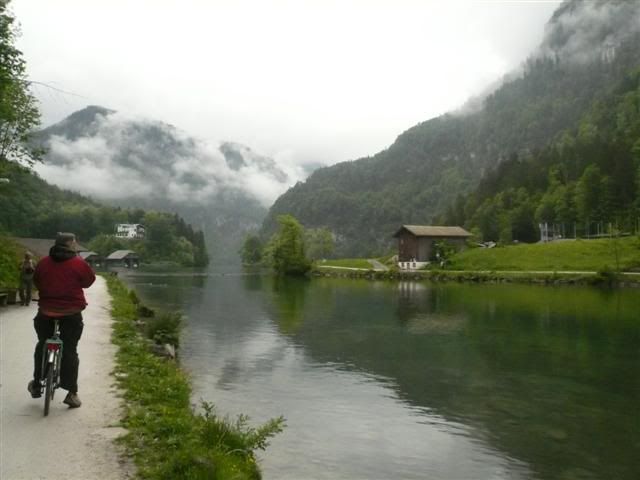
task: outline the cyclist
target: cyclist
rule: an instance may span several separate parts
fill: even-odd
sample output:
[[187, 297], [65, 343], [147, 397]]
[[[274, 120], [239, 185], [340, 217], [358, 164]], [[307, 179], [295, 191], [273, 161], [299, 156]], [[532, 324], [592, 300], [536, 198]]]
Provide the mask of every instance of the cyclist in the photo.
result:
[[54, 327], [53, 317], [60, 319], [60, 336], [63, 342], [63, 351], [60, 376], [60, 387], [69, 391], [63, 402], [73, 409], [82, 406], [78, 394], [78, 387], [77, 383], [79, 363], [77, 348], [84, 326], [81, 312], [87, 305], [83, 290], [91, 286], [95, 280], [95, 274], [91, 268], [77, 253], [77, 243], [73, 233], [58, 233], [54, 244], [46, 257], [42, 258], [37, 264], [34, 275], [34, 283], [39, 291], [39, 310], [33, 322], [38, 338], [34, 354], [34, 369], [33, 378], [28, 385], [28, 390], [33, 398], [41, 397], [41, 384], [42, 350], [45, 340], [52, 336]]

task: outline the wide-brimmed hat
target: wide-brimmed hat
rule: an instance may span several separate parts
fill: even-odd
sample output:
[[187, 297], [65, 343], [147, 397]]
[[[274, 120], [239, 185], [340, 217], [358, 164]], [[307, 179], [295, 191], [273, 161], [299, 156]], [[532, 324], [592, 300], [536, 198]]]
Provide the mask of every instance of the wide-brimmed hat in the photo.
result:
[[75, 234], [67, 232], [58, 232], [55, 241], [55, 245], [63, 246], [71, 249], [77, 252], [77, 247], [76, 238]]

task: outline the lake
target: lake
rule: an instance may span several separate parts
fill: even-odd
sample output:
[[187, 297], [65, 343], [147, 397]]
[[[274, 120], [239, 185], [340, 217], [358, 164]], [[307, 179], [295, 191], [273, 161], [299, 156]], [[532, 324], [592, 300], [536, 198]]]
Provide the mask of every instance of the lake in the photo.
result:
[[186, 317], [180, 353], [182, 365], [192, 374], [193, 402], [212, 401], [220, 414], [248, 414], [255, 425], [283, 414], [287, 427], [259, 457], [265, 479], [603, 479], [640, 479], [640, 290], [601, 290], [593, 288], [508, 285], [435, 284], [322, 278], [310, 280], [276, 278], [266, 275], [211, 271], [207, 274], [138, 274], [122, 278], [152, 307], [183, 311]]

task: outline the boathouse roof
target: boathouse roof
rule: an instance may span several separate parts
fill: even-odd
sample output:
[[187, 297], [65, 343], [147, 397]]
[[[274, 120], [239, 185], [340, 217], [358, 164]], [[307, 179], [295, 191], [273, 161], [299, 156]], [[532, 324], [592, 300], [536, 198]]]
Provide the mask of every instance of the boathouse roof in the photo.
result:
[[457, 226], [431, 226], [409, 225], [404, 225], [392, 236], [396, 237], [400, 235], [403, 231], [407, 231], [412, 234], [418, 237], [470, 237], [473, 235], [461, 227]]

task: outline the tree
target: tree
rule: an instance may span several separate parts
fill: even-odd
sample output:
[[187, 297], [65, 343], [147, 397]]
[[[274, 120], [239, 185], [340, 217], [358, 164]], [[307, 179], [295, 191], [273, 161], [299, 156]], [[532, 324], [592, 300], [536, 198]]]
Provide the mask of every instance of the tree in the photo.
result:
[[24, 162], [29, 165], [40, 158], [42, 151], [38, 148], [28, 144], [33, 131], [39, 124], [40, 115], [35, 97], [29, 91], [30, 84], [26, 76], [26, 64], [22, 56], [22, 52], [15, 48], [14, 43], [16, 35], [14, 24], [15, 19], [7, 10], [9, 0], [0, 0], [0, 160], [12, 160]]
[[316, 229], [309, 229], [305, 230], [305, 243], [307, 255], [310, 259], [315, 260], [322, 258], [326, 258], [332, 255], [335, 247], [335, 243], [333, 235], [327, 228], [320, 228]]
[[201, 267], [207, 266], [209, 263], [209, 256], [207, 252], [205, 241], [204, 233], [201, 231], [196, 231], [194, 234], [194, 238], [192, 242], [194, 247], [194, 259], [193, 257], [194, 266]]
[[446, 240], [434, 242], [430, 260], [440, 262], [440, 266], [444, 266], [445, 262], [457, 251], [455, 246]]
[[596, 165], [590, 164], [584, 171], [576, 186], [576, 205], [580, 219], [581, 220], [588, 223], [595, 220], [599, 220], [598, 215], [600, 208], [602, 180], [602, 176], [599, 169]]
[[91, 250], [96, 252], [102, 256], [105, 257], [118, 250], [128, 249], [126, 242], [112, 235], [104, 234], [100, 234], [95, 237], [89, 242], [88, 247]]
[[257, 235], [248, 234], [246, 237], [240, 252], [241, 259], [243, 264], [251, 265], [260, 263], [262, 259], [262, 251], [263, 247], [262, 242]]
[[176, 236], [171, 216], [160, 212], [150, 211], [145, 214], [143, 218], [143, 223], [146, 229], [145, 236], [145, 241], [148, 253], [152, 258], [157, 257], [163, 257], [169, 253], [173, 254], [172, 248], [176, 248], [173, 244]]
[[538, 232], [534, 220], [534, 213], [532, 203], [528, 202], [523, 202], [510, 212], [510, 220], [513, 239], [523, 242], [535, 242], [538, 238]]
[[295, 275], [304, 275], [310, 269], [311, 265], [305, 255], [304, 236], [304, 230], [301, 224], [292, 215], [281, 215], [276, 218], [279, 224], [279, 230], [271, 239], [269, 247], [273, 267], [278, 274]]

